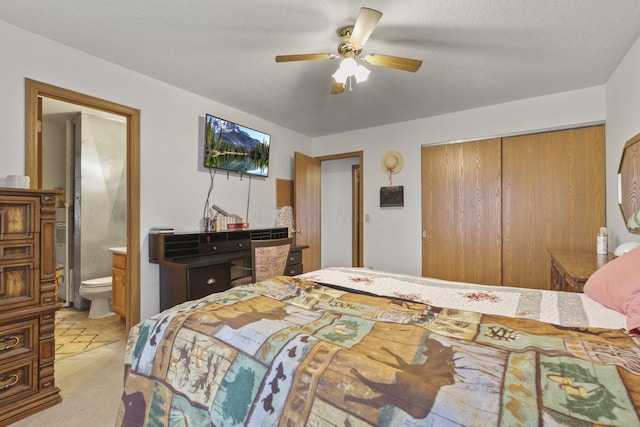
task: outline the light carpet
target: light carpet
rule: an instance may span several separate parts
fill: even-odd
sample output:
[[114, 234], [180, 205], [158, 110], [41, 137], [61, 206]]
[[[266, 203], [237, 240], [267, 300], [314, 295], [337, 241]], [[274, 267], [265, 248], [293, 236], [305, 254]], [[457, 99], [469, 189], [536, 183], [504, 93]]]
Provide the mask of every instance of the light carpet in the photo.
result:
[[59, 360], [55, 361], [55, 371], [56, 385], [61, 389], [62, 403], [46, 409], [27, 418], [14, 423], [10, 427], [88, 427], [113, 427], [116, 420], [123, 388], [125, 343], [121, 340], [117, 342]]

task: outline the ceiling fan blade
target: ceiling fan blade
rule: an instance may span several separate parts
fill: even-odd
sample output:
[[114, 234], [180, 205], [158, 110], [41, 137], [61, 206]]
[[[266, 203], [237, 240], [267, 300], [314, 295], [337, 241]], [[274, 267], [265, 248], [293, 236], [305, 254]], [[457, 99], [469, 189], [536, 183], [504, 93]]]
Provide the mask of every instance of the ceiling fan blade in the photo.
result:
[[353, 28], [352, 34], [350, 38], [350, 43], [353, 48], [357, 50], [362, 48], [375, 28], [383, 13], [373, 9], [362, 7], [359, 13]]
[[345, 83], [335, 82], [332, 87], [330, 93], [333, 94], [339, 94], [343, 93], [345, 88]]
[[362, 59], [369, 64], [397, 69], [411, 72], [415, 72], [419, 69], [423, 61], [412, 59], [392, 56], [375, 54], [369, 54]]
[[283, 55], [279, 55], [275, 57], [276, 62], [304, 61], [305, 60], [321, 60], [334, 59], [338, 57], [338, 55], [329, 53], [320, 53], [318, 54], [305, 54]]

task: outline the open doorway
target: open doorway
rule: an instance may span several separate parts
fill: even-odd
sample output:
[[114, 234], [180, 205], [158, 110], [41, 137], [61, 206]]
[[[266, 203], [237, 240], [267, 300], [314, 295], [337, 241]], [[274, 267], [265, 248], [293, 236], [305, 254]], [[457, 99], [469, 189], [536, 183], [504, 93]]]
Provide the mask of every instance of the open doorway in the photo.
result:
[[128, 330], [140, 320], [140, 290], [139, 286], [140, 232], [139, 220], [140, 214], [140, 167], [139, 163], [140, 141], [140, 114], [139, 110], [33, 80], [26, 79], [26, 116], [25, 121], [26, 173], [30, 178], [32, 188], [42, 188], [42, 167], [43, 163], [42, 148], [42, 99], [47, 98], [74, 104], [123, 117], [126, 121], [126, 261], [127, 269], [126, 274], [125, 299], [126, 329]]
[[[56, 262], [58, 269], [62, 272], [58, 297], [63, 306], [84, 310], [89, 309], [89, 302], [80, 291], [79, 283], [100, 278], [106, 284], [102, 287], [111, 291], [112, 261], [112, 251], [126, 252], [126, 170], [126, 119], [121, 116], [50, 98], [42, 98], [42, 157], [47, 160], [41, 164], [42, 179], [41, 188], [62, 190], [63, 194], [56, 200]], [[126, 319], [126, 315], [116, 303], [118, 298], [112, 298], [113, 310], [104, 310], [108, 304], [91, 302], [93, 317], [103, 317], [112, 311]]]
[[[322, 243], [321, 254], [321, 268], [332, 267], [357, 267], [362, 266], [360, 254], [359, 237], [359, 190], [360, 172], [359, 157], [350, 157], [325, 160], [321, 161], [321, 239]], [[335, 242], [332, 244], [324, 244], [328, 242]]]
[[[296, 240], [298, 244], [308, 245], [309, 249], [303, 251], [303, 263], [305, 272], [316, 270], [323, 266], [322, 253], [322, 239], [344, 242], [344, 233], [351, 234], [351, 246], [342, 256], [342, 260], [347, 260], [351, 254], [351, 267], [363, 267], [363, 181], [361, 172], [363, 167], [363, 153], [359, 151], [316, 157], [310, 157], [299, 152], [295, 152], [294, 205], [295, 226], [297, 230]], [[322, 187], [323, 179], [322, 175], [331, 170], [336, 170], [342, 177], [338, 181], [334, 195], [338, 193], [347, 197], [342, 199], [342, 204], [350, 205], [350, 209], [344, 209], [334, 202], [332, 194], [327, 194], [328, 188]], [[348, 223], [351, 218], [350, 224], [344, 226], [351, 228], [351, 233], [344, 228], [340, 237], [323, 236], [321, 224], [325, 223], [324, 228], [333, 227], [331, 220], [339, 217]], [[331, 213], [325, 212], [322, 204], [335, 206], [337, 210]], [[335, 167], [328, 167], [332, 163]], [[348, 210], [348, 215], [343, 213]]]

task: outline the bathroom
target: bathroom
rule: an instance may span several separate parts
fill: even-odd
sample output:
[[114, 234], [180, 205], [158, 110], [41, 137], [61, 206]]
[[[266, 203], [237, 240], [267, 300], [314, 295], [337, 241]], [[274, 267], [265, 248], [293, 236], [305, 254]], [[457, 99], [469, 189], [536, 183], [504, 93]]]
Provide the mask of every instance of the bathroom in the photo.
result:
[[120, 116], [42, 97], [42, 188], [63, 188], [64, 194], [56, 204], [56, 252], [57, 262], [61, 275], [58, 299], [61, 305], [70, 309], [86, 311], [89, 321], [113, 316], [111, 308], [112, 253], [126, 255], [126, 119]]

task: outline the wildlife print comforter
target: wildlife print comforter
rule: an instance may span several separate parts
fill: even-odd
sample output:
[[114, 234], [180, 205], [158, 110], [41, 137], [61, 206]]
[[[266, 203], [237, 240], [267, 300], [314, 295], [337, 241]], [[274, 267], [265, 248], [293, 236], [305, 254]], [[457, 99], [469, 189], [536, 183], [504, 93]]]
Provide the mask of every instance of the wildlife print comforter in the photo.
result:
[[638, 339], [622, 330], [559, 326], [528, 319], [514, 318], [436, 307], [413, 301], [353, 293], [324, 286], [298, 278], [282, 277], [239, 287], [172, 308], [132, 328], [127, 345], [124, 388], [117, 424], [124, 426], [277, 426], [365, 426], [476, 425], [480, 426], [597, 425], [640, 426], [640, 348]]

